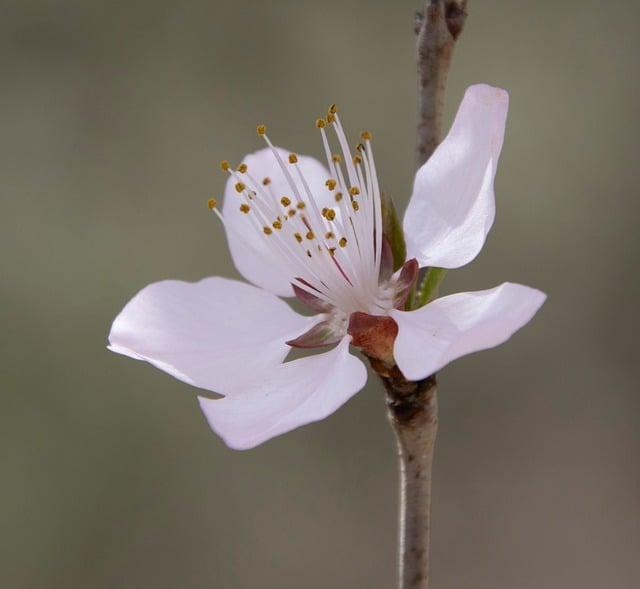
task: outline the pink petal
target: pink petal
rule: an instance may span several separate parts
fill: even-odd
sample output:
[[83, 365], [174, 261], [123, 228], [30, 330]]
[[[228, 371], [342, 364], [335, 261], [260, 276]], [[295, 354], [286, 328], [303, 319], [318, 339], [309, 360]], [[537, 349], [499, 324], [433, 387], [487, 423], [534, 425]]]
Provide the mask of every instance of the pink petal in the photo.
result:
[[285, 341], [307, 330], [316, 319], [299, 315], [289, 308], [287, 304], [270, 293], [243, 283], [213, 276], [194, 283], [170, 280], [151, 284], [140, 291], [125, 307], [113, 323], [109, 337], [109, 349], [136, 359], [145, 360], [177, 378], [195, 386], [222, 393], [282, 362], [290, 349]]
[[483, 291], [455, 294], [438, 299], [419, 309], [408, 312], [393, 310], [389, 313], [398, 324], [399, 332], [394, 345], [394, 356], [398, 366], [408, 380], [420, 380], [436, 372], [453, 360], [473, 352], [494, 347], [506, 341], [519, 329], [531, 320], [546, 299], [546, 295], [540, 291], [526, 286], [510, 283], [505, 283], [495, 288]]
[[223, 399], [215, 400], [199, 397], [200, 405], [212, 429], [221, 436], [229, 447], [240, 450], [254, 447], [274, 437], [299, 427], [322, 419], [333, 413], [364, 386], [367, 376], [366, 368], [360, 360], [349, 353], [349, 338], [345, 337], [338, 346], [328, 352], [284, 363], [273, 368], [260, 378], [235, 390]]
[[468, 88], [449, 133], [428, 161], [417, 171], [412, 197], [406, 211], [403, 224], [407, 246], [407, 258], [416, 257], [421, 267], [428, 266], [455, 268], [470, 262], [481, 250], [495, 217], [494, 179], [503, 140], [508, 104], [508, 95], [506, 91], [486, 85], [478, 85]]
[[[279, 256], [274, 256], [272, 250], [268, 249], [265, 236], [261, 233], [256, 232], [246, 214], [242, 213], [238, 207], [246, 201], [234, 190], [238, 179], [230, 176], [225, 189], [223, 209], [230, 252], [236, 267], [243, 277], [254, 284], [280, 296], [293, 296], [291, 283], [294, 277], [290, 265], [284, 264]], [[279, 203], [281, 197], [286, 196], [295, 204], [296, 200], [275, 157], [268, 147], [245, 157], [243, 161], [248, 167], [248, 174], [238, 175], [247, 186], [252, 186], [251, 177], [264, 189], [273, 191]], [[321, 197], [325, 197], [329, 203], [332, 195], [324, 185], [330, 174], [323, 165], [312, 157], [298, 155], [298, 164], [319, 206], [323, 206]], [[308, 202], [305, 190], [295, 171], [295, 167], [288, 163], [289, 151], [276, 148], [294, 180], [303, 201]], [[262, 180], [267, 177], [271, 180], [269, 186], [262, 186]]]

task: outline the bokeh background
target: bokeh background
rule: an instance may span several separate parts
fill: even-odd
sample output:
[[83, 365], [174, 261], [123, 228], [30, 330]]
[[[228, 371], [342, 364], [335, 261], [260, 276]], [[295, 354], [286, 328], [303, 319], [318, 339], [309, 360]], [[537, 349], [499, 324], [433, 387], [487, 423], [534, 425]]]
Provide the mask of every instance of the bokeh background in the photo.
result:
[[[254, 124], [266, 121], [274, 140], [299, 152], [322, 155], [313, 119], [335, 100], [350, 131], [372, 130], [383, 185], [403, 208], [412, 184], [416, 100], [412, 24], [419, 2], [370, 0], [204, 1], [3, 0], [0, 22], [0, 194], [1, 351], [0, 472], [0, 586], [7, 589], [256, 588], [394, 587], [397, 491], [393, 439], [386, 421], [381, 386], [374, 381], [335, 416], [244, 453], [230, 451], [209, 430], [196, 404], [196, 391], [149, 366], [107, 352], [105, 342], [111, 320], [138, 289], [161, 278], [197, 279], [213, 273], [236, 278], [221, 229], [205, 208], [206, 198], [222, 192], [225, 179], [216, 164], [222, 157], [235, 161], [260, 146]], [[539, 316], [506, 346], [462, 359], [440, 373], [441, 426], [436, 457], [433, 542], [433, 587], [635, 589], [640, 581], [640, 443], [638, 372], [639, 151], [638, 90], [640, 8], [635, 2], [470, 0], [468, 24], [456, 50], [448, 96], [449, 121], [467, 85], [481, 80], [509, 89], [512, 106], [497, 184], [498, 216], [486, 248], [471, 266], [448, 274], [443, 292], [488, 288], [508, 279], [536, 286], [550, 294]]]

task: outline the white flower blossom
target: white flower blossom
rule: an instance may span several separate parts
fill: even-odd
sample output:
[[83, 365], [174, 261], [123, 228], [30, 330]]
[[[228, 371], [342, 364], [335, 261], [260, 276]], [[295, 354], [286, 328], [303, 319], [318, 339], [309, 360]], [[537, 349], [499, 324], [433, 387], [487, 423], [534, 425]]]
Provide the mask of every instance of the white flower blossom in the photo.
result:
[[[210, 426], [234, 449], [249, 449], [275, 436], [330, 415], [366, 384], [366, 365], [349, 351], [351, 344], [399, 369], [408, 381], [424, 379], [458, 357], [501, 344], [532, 318], [546, 298], [541, 291], [509, 282], [489, 290], [444, 296], [416, 309], [405, 310], [405, 300], [420, 267], [457, 268], [473, 260], [480, 251], [496, 216], [493, 183], [503, 139], [508, 103], [507, 92], [483, 84], [469, 87], [448, 136], [416, 174], [413, 193], [402, 222], [409, 260], [394, 273], [392, 252], [384, 237], [381, 193], [369, 132], [363, 133], [354, 154], [350, 147], [335, 106], [318, 122], [327, 164], [273, 146], [262, 124], [257, 131], [268, 147], [247, 156], [236, 170], [222, 162], [229, 175], [221, 213], [213, 201], [210, 206], [223, 222], [234, 264], [249, 284], [214, 276], [195, 283], [168, 281], [151, 284], [137, 294], [114, 321], [109, 338], [110, 350], [150, 363], [189, 384], [221, 394], [223, 399], [199, 398]], [[291, 346], [310, 347], [334, 345], [329, 351], [285, 362]], [[295, 295], [317, 313], [310, 317], [295, 313], [281, 298]]]

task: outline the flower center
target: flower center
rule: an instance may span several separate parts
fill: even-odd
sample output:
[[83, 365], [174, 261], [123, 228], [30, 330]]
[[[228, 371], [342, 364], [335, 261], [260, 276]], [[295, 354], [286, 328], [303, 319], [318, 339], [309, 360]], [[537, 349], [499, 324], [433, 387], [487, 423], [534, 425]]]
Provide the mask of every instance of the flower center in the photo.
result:
[[[382, 249], [382, 215], [379, 185], [372, 150], [370, 133], [364, 131], [353, 155], [336, 109], [332, 104], [325, 118], [317, 119], [316, 126], [320, 132], [330, 174], [324, 185], [329, 194], [314, 194], [295, 153], [285, 159], [269, 140], [264, 124], [257, 127], [257, 134], [264, 139], [274, 156], [274, 163], [281, 171], [286, 183], [287, 194], [276, 193], [269, 177], [255, 178], [247, 165], [242, 163], [234, 171], [227, 161], [222, 162], [222, 168], [234, 178], [239, 210], [246, 215], [249, 230], [258, 234], [269, 251], [289, 267], [296, 286], [347, 314], [357, 310], [381, 315], [393, 306], [391, 288], [379, 284]], [[340, 148], [338, 153], [332, 151], [327, 131], [330, 127]], [[214, 202], [210, 202], [211, 209], [224, 221]]]

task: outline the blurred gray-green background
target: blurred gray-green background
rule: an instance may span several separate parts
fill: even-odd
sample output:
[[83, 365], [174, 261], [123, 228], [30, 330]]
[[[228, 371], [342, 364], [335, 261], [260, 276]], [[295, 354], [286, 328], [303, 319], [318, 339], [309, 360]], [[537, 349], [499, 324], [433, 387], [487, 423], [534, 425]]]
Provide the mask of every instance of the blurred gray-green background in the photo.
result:
[[[190, 280], [213, 274], [235, 277], [221, 229], [205, 208], [206, 198], [222, 191], [225, 179], [215, 163], [256, 149], [255, 123], [267, 122], [273, 140], [300, 152], [322, 155], [313, 119], [335, 100], [351, 133], [371, 129], [383, 185], [403, 207], [411, 187], [416, 106], [412, 22], [418, 2], [381, 0], [128, 2], [3, 0], [0, 21], [0, 270], [1, 276], [0, 587], [10, 589], [391, 588], [395, 577], [396, 479], [393, 440], [385, 419], [382, 389], [375, 380], [335, 416], [244, 453], [230, 451], [211, 433], [199, 411], [194, 390], [147, 365], [109, 353], [104, 347], [111, 320], [136, 291], [150, 282], [170, 277]], [[448, 275], [443, 292], [487, 288], [507, 279], [537, 286], [550, 295], [539, 317], [505, 346], [460, 360], [441, 373], [441, 420], [434, 489], [433, 587], [467, 589], [635, 589], [640, 581], [640, 444], [638, 368], [639, 66], [638, 6], [635, 2], [470, 0], [468, 24], [456, 51], [448, 95], [449, 121], [467, 85], [481, 80], [509, 89], [511, 108], [497, 185], [498, 215], [486, 248], [472, 265]]]

